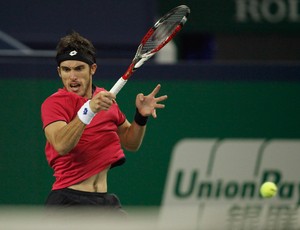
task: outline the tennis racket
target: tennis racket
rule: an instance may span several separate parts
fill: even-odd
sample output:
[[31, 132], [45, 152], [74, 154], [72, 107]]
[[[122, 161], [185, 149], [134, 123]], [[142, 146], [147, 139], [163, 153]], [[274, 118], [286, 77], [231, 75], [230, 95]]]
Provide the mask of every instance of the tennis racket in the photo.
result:
[[176, 34], [180, 31], [186, 22], [187, 18], [190, 13], [190, 9], [185, 5], [180, 5], [171, 10], [156, 22], [152, 28], [148, 31], [141, 41], [138, 47], [135, 55], [132, 61], [124, 75], [117, 81], [110, 91], [116, 95], [119, 93], [119, 92], [127, 82], [127, 81], [134, 72], [137, 69], [143, 65], [145, 61], [149, 59], [165, 46], [168, 42], [172, 40]]

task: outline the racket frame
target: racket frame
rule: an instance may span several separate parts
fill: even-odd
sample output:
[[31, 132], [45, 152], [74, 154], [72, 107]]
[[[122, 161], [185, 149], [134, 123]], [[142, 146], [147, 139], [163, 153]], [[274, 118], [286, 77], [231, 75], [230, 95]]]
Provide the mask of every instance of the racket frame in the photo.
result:
[[[123, 87], [127, 82], [131, 75], [148, 60], [160, 50], [170, 41], [174, 38], [176, 34], [180, 31], [186, 22], [187, 18], [190, 13], [190, 9], [186, 6], [185, 5], [181, 5], [176, 7], [171, 10], [157, 21], [154, 25], [154, 26], [150, 28], [141, 41], [139, 46], [138, 47], [135, 55], [131, 63], [124, 74], [119, 79], [111, 89], [110, 92], [114, 93], [116, 95]], [[148, 40], [162, 23], [179, 8], [183, 8], [182, 7], [186, 8], [187, 13], [186, 14], [168, 37], [156, 47], [153, 49], [145, 53], [141, 53], [143, 47]]]

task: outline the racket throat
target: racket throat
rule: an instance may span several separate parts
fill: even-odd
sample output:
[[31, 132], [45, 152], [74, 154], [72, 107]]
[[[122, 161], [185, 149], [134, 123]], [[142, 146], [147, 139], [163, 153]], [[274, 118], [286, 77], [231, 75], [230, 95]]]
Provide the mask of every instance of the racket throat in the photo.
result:
[[143, 65], [145, 61], [146, 61], [152, 57], [155, 53], [150, 53], [152, 54], [146, 54], [148, 55], [141, 58], [140, 57], [140, 61], [139, 59], [135, 64], [133, 69], [135, 70], [136, 69]]

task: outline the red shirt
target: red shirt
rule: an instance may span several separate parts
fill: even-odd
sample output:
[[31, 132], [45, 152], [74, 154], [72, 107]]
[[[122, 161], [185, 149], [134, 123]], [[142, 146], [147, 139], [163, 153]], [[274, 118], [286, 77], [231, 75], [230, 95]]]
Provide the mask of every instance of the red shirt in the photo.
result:
[[[84, 180], [100, 172], [111, 165], [116, 163], [125, 158], [116, 129], [125, 121], [126, 117], [120, 110], [116, 102], [106, 111], [98, 112], [89, 125], [87, 125], [78, 143], [68, 154], [61, 156], [57, 153], [51, 144], [47, 140], [45, 148], [46, 157], [49, 164], [54, 170], [55, 181], [52, 188], [54, 190], [68, 187]], [[64, 121], [68, 123], [76, 117], [77, 112], [88, 99], [82, 97], [74, 93], [66, 91], [65, 89], [59, 89], [57, 92], [47, 98], [43, 103], [41, 109], [41, 115], [44, 129], [48, 125], [56, 121]], [[96, 87], [95, 94], [105, 89]]]

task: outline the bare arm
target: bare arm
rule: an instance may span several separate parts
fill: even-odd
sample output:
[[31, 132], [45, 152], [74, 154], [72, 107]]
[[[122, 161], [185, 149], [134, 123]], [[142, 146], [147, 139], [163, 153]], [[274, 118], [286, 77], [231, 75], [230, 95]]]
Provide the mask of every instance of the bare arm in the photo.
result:
[[145, 134], [146, 126], [140, 126], [134, 122], [131, 124], [130, 124], [127, 119], [118, 129], [118, 133], [121, 141], [122, 146], [127, 150], [132, 152], [137, 151], [140, 147], [143, 140]]
[[[144, 137], [146, 129], [146, 125], [140, 126], [135, 120], [130, 124], [127, 120], [119, 127], [118, 132], [122, 146], [126, 149], [130, 151], [137, 151], [140, 147]], [[155, 119], [157, 116], [156, 109], [160, 109], [166, 106], [158, 103], [167, 99], [166, 95], [158, 97], [155, 96], [159, 91], [161, 87], [160, 85], [157, 85], [153, 91], [149, 95], [145, 96], [141, 93], [137, 95], [136, 100], [136, 106], [139, 112], [142, 116], [147, 117], [152, 115]]]
[[71, 151], [77, 144], [83, 132], [86, 125], [83, 122], [82, 124], [81, 120], [77, 117], [74, 119], [68, 124], [66, 122], [60, 121], [55, 122], [49, 125], [45, 128], [45, 135], [50, 144], [51, 144], [60, 155], [64, 155]]
[[[48, 125], [45, 129], [45, 136], [49, 142], [60, 155], [64, 155], [68, 153], [77, 145], [86, 126], [79, 118], [77, 115], [71, 122], [67, 124], [66, 122], [62, 121], [58, 121]], [[112, 104], [115, 97], [114, 95], [105, 91], [103, 91], [94, 96], [89, 103], [91, 109], [95, 114], [101, 110], [108, 110]]]

